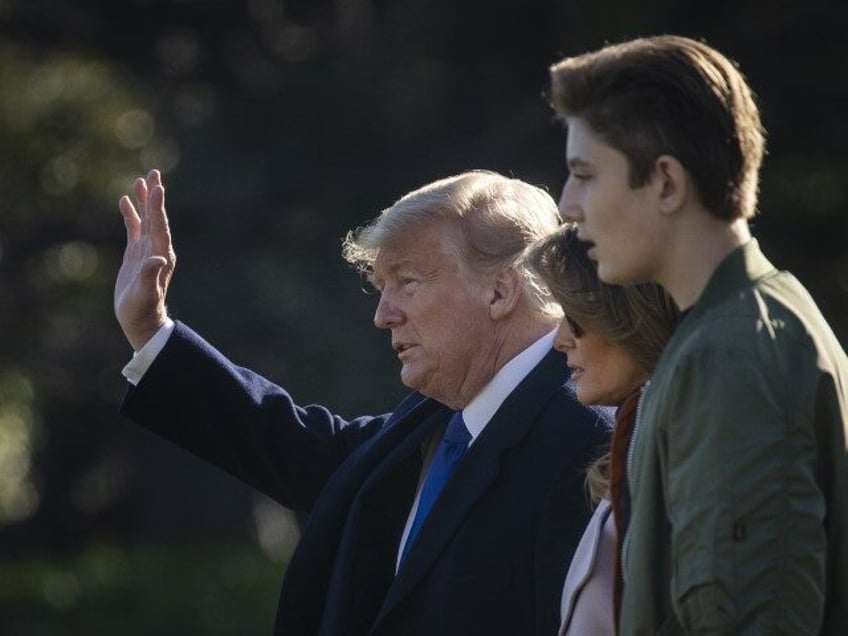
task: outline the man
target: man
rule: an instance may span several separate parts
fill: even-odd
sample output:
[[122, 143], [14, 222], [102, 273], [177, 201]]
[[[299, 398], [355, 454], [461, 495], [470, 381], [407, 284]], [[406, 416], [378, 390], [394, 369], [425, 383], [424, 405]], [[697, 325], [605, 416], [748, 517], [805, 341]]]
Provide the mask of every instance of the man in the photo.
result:
[[621, 621], [622, 634], [785, 634], [843, 633], [848, 621], [848, 458], [846, 451], [848, 364], [843, 350], [806, 290], [790, 274], [776, 270], [752, 239], [747, 221], [756, 211], [758, 173], [764, 149], [764, 135], [752, 93], [734, 64], [705, 44], [682, 37], [662, 36], [626, 42], [562, 61], [551, 68], [553, 104], [568, 127], [567, 162], [570, 173], [561, 195], [560, 212], [578, 224], [580, 238], [590, 243], [600, 278], [609, 283], [657, 282], [665, 287], [685, 314], [656, 369], [633, 434], [629, 456], [630, 518], [622, 553], [624, 586]]
[[129, 417], [233, 474], [289, 508], [312, 511], [305, 532], [287, 570], [278, 610], [276, 633], [288, 635], [480, 635], [556, 634], [561, 590], [567, 565], [589, 515], [581, 474], [608, 433], [609, 414], [581, 407], [575, 398], [563, 357], [551, 348], [557, 317], [519, 258], [526, 245], [557, 227], [560, 220], [553, 200], [538, 188], [491, 173], [473, 172], [445, 179], [410, 193], [345, 242], [344, 257], [366, 271], [380, 295], [374, 324], [391, 332], [391, 341], [401, 363], [401, 380], [414, 392], [389, 415], [345, 420], [321, 406], [297, 406], [285, 390], [227, 360], [185, 325], [169, 321], [164, 302], [175, 262], [158, 171], [135, 183], [136, 206], [126, 196], [119, 201], [129, 240], [115, 290], [115, 314], [137, 355], [124, 371], [132, 385], [122, 409]]

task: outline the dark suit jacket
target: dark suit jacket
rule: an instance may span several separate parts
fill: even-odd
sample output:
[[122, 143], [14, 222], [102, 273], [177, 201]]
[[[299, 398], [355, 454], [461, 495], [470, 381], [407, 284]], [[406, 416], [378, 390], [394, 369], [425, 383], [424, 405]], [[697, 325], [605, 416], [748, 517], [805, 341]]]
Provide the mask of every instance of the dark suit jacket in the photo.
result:
[[556, 634], [564, 573], [590, 514], [583, 486], [584, 470], [608, 435], [609, 412], [585, 408], [576, 401], [563, 356], [552, 350], [510, 395], [469, 450], [420, 531], [396, 576], [394, 569], [400, 538], [411, 506], [422, 465], [422, 448], [449, 419], [449, 409], [414, 392], [389, 415], [344, 420], [321, 406], [297, 406], [283, 389], [243, 368], [235, 366], [183, 324], [178, 323], [168, 343], [139, 384], [128, 393], [121, 410], [132, 419], [216, 465], [288, 507], [311, 511], [309, 522], [288, 567], [282, 589], [275, 633], [288, 636], [344, 635], [515, 636]]

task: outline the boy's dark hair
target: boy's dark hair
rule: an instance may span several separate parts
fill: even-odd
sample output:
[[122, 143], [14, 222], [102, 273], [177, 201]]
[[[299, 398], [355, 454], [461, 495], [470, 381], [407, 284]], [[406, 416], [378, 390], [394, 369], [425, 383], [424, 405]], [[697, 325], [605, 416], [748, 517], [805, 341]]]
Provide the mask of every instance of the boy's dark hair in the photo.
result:
[[765, 147], [765, 136], [753, 94], [741, 73], [729, 59], [704, 43], [680, 36], [664, 35], [629, 41], [563, 60], [551, 67], [551, 100], [556, 111], [562, 118], [577, 117], [585, 120], [596, 134], [629, 159], [631, 188], [643, 185], [651, 175], [657, 158], [665, 154], [676, 157], [692, 176], [703, 204], [715, 216], [722, 219], [750, 218], [756, 213], [759, 170]]

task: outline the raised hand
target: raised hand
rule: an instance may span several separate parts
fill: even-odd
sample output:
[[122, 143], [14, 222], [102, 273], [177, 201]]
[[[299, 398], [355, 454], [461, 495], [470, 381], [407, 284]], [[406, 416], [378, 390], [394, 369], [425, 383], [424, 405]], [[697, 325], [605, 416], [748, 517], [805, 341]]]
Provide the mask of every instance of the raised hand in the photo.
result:
[[176, 263], [165, 207], [165, 194], [159, 170], [152, 170], [147, 176], [136, 180], [133, 187], [135, 203], [126, 195], [119, 200], [119, 207], [127, 230], [127, 243], [122, 264], [118, 273], [114, 294], [114, 311], [121, 328], [134, 350], [138, 351], [166, 322], [167, 312], [165, 303], [167, 291]]

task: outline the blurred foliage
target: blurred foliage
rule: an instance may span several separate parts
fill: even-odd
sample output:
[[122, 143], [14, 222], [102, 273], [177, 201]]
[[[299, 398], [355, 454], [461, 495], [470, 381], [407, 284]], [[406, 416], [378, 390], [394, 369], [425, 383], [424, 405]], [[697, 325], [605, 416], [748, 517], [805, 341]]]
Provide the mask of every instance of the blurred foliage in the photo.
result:
[[[119, 372], [131, 353], [111, 315], [111, 289], [122, 251], [123, 229], [115, 204], [137, 175], [153, 167], [163, 168], [179, 264], [170, 295], [170, 312], [199, 330], [233, 359], [266, 374], [288, 388], [302, 402], [317, 401], [348, 415], [389, 410], [403, 393], [387, 337], [370, 324], [375, 303], [339, 256], [341, 237], [415, 186], [469, 168], [490, 168], [542, 185], [556, 195], [564, 176], [563, 135], [544, 100], [549, 63], [606, 42], [649, 33], [672, 32], [703, 38], [738, 60], [758, 95], [770, 141], [755, 232], [776, 265], [792, 270], [812, 292], [843, 343], [848, 343], [847, 146], [846, 8], [823, 1], [718, 0], [704, 4], [648, 0], [636, 6], [607, 0], [163, 0], [0, 0], [0, 370], [0, 632], [18, 634], [146, 633], [267, 633], [284, 563], [297, 536], [291, 515], [233, 480], [122, 420], [116, 413], [125, 386]], [[246, 561], [252, 583], [231, 583]]]
[[34, 436], [33, 425], [32, 400], [34, 396], [31, 382], [24, 376], [12, 369], [4, 369], [0, 382], [0, 519], [7, 522], [26, 518], [33, 513], [38, 503], [38, 495], [29, 475]]
[[5, 43], [0, 51], [0, 112], [0, 190], [5, 204], [0, 222], [0, 294], [7, 309], [0, 314], [0, 330], [15, 337], [5, 339], [0, 350], [0, 431], [4, 478], [0, 484], [0, 523], [24, 519], [38, 508], [29, 455], [52, 432], [42, 428], [45, 404], [54, 403], [72, 390], [76, 400], [101, 400], [107, 396], [97, 375], [114, 351], [102, 332], [113, 330], [103, 310], [118, 256], [103, 206], [92, 206], [93, 201], [114, 200], [144, 164], [163, 162], [174, 165], [174, 154], [166, 141], [154, 135], [154, 117], [140, 106], [138, 96], [121, 83], [117, 72], [103, 61], [68, 53], [38, 51]]
[[0, 632], [7, 635], [34, 634], [45, 636], [87, 636], [102, 634], [180, 636], [197, 633], [219, 636], [271, 633], [282, 564], [269, 562], [258, 548], [246, 544], [194, 543], [183, 546], [143, 546], [127, 550], [121, 546], [103, 545], [83, 551], [71, 559], [37, 559], [0, 564]]

